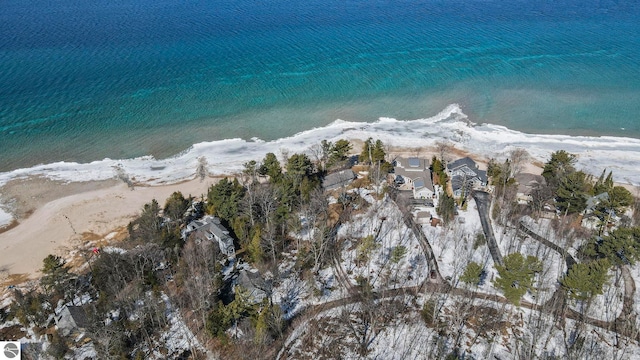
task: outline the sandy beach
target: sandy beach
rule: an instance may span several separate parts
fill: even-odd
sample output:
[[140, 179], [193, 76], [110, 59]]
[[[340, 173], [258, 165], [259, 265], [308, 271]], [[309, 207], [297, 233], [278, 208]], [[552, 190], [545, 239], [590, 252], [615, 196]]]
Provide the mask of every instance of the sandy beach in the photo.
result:
[[[5, 202], [12, 203], [17, 224], [0, 233], [0, 281], [6, 281], [10, 275], [21, 280], [38, 277], [43, 259], [50, 254], [56, 254], [70, 261], [80, 255], [90, 256], [92, 247], [121, 239], [126, 236], [126, 226], [140, 211], [144, 204], [156, 199], [162, 205], [167, 197], [175, 191], [181, 191], [184, 196], [191, 195], [195, 197], [206, 196], [208, 187], [215, 183], [220, 177], [209, 177], [204, 180], [191, 180], [169, 185], [137, 186], [132, 190], [124, 183], [115, 179], [109, 180], [77, 182], [63, 182], [36, 176], [12, 181], [0, 188]], [[391, 157], [399, 156], [406, 157], [418, 156], [429, 159], [438, 153], [434, 147], [411, 148], [390, 147]], [[487, 158], [460, 150], [452, 150], [451, 155], [457, 157], [470, 156], [486, 167]], [[526, 171], [540, 174], [541, 168], [530, 165]], [[362, 144], [355, 143], [354, 149], [360, 148]]]
[[[441, 156], [437, 143], [446, 143], [450, 146], [443, 155], [449, 160], [470, 156], [484, 168], [491, 157], [502, 162], [512, 149], [526, 149], [531, 159], [523, 172], [540, 174], [542, 165], [553, 151], [563, 149], [577, 156], [576, 168], [597, 176], [605, 169], [613, 172], [615, 180], [631, 189], [634, 194], [640, 193], [634, 186], [640, 184], [637, 170], [640, 165], [640, 139], [625, 138], [527, 134], [488, 124], [472, 125], [457, 104], [452, 104], [434, 117], [407, 121], [385, 118], [373, 123], [336, 121], [324, 127], [308, 130], [291, 137], [270, 141], [232, 139], [195, 144], [188, 150], [170, 158], [156, 160], [152, 157], [118, 160], [107, 159], [86, 163], [61, 162], [41, 165], [0, 174], [0, 221], [0, 257], [0, 282], [10, 274], [26, 274], [35, 278], [45, 256], [52, 253], [71, 259], [90, 251], [92, 246], [123, 238], [122, 230], [144, 205], [155, 198], [162, 204], [173, 191], [180, 191], [185, 195], [201, 196], [221, 176], [240, 173], [246, 161], [262, 159], [270, 151], [283, 160], [286, 154], [305, 152], [313, 159], [321, 140], [347, 139], [353, 143], [353, 153], [359, 153], [364, 139], [371, 138], [383, 141], [391, 160], [395, 156], [417, 156], [429, 159], [434, 155]], [[203, 181], [191, 180], [201, 167], [208, 176]], [[121, 180], [123, 175], [136, 184], [144, 184], [132, 190]], [[7, 227], [7, 219], [14, 222]]]
[[175, 191], [181, 191], [185, 196], [190, 195], [198, 197], [206, 193], [209, 186], [216, 182], [217, 178], [208, 178], [203, 181], [193, 180], [171, 185], [151, 186], [137, 186], [133, 191], [125, 184], [114, 180], [70, 183], [65, 184], [42, 178], [31, 178], [10, 183], [1, 188], [4, 199], [13, 199], [18, 224], [0, 234], [0, 281], [5, 281], [10, 274], [14, 276], [23, 274], [31, 278], [37, 277], [44, 258], [49, 254], [57, 254], [68, 260], [80, 250], [85, 251], [87, 243], [114, 238], [139, 212], [143, 205], [155, 198], [162, 205], [167, 197]]

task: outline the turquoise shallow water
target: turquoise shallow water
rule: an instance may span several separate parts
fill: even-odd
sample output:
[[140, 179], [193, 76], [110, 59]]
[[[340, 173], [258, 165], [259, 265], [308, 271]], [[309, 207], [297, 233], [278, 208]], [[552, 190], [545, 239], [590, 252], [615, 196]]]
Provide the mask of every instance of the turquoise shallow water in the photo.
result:
[[194, 143], [233, 137], [275, 139], [337, 120], [373, 121], [382, 116], [406, 119], [429, 117], [455, 101], [473, 121], [496, 123], [524, 132], [640, 136], [640, 7], [634, 2], [571, 1], [558, 5], [551, 1], [528, 2], [520, 1], [278, 1], [226, 1], [124, 0], [106, 3], [63, 0], [48, 2], [10, 0], [3, 2], [0, 17], [0, 171], [56, 161], [91, 161], [106, 157], [125, 158], [151, 154], [161, 158], [182, 151]]

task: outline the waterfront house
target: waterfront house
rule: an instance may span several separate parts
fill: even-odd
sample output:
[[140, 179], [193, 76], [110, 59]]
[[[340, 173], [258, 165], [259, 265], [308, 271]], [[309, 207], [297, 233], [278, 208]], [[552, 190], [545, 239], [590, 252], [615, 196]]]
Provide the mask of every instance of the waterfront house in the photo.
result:
[[475, 161], [468, 157], [466, 157], [447, 164], [447, 173], [450, 178], [453, 194], [456, 198], [462, 196], [463, 192], [467, 196], [472, 189], [478, 189], [487, 185], [487, 176], [486, 171], [479, 169]]

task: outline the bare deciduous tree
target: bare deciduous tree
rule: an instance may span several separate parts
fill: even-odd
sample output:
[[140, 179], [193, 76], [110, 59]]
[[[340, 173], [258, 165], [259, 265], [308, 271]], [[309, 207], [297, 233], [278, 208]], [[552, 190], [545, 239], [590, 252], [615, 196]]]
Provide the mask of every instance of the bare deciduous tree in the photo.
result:
[[207, 314], [216, 301], [218, 292], [221, 286], [220, 269], [220, 262], [222, 255], [213, 242], [205, 241], [198, 243], [194, 240], [188, 240], [183, 250], [182, 261], [178, 278], [182, 285], [183, 292], [186, 296], [186, 304], [182, 307], [192, 309], [199, 317], [200, 326], [204, 326]]
[[525, 149], [521, 148], [515, 148], [509, 152], [509, 157], [511, 164], [510, 171], [511, 169], [510, 177], [514, 177], [522, 172], [522, 171], [526, 165], [527, 161], [529, 161], [530, 157], [529, 153]]
[[443, 161], [450, 161], [450, 154], [451, 152], [454, 148], [453, 144], [445, 140], [441, 140], [443, 141], [436, 141], [435, 146], [436, 150], [440, 156], [440, 160]]

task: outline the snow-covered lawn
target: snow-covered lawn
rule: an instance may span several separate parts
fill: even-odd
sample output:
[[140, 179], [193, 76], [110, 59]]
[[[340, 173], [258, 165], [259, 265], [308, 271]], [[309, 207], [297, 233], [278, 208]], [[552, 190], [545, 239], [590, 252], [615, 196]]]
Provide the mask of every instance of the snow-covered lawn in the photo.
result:
[[338, 238], [343, 241], [340, 265], [345, 272], [351, 284], [356, 285], [358, 278], [367, 280], [374, 289], [394, 288], [412, 286], [420, 284], [428, 275], [428, 269], [425, 256], [421, 246], [411, 230], [404, 224], [402, 214], [393, 201], [386, 197], [382, 200], [368, 199], [373, 202], [364, 213], [356, 215], [339, 229]]

